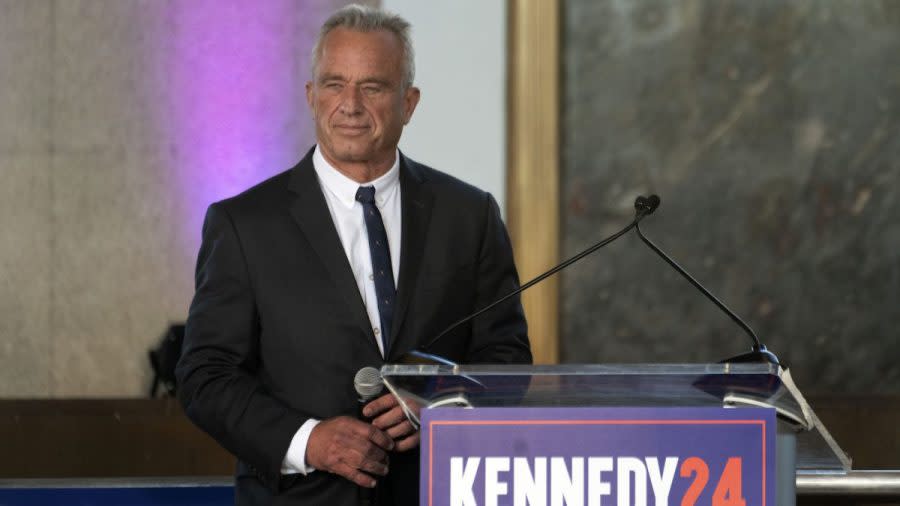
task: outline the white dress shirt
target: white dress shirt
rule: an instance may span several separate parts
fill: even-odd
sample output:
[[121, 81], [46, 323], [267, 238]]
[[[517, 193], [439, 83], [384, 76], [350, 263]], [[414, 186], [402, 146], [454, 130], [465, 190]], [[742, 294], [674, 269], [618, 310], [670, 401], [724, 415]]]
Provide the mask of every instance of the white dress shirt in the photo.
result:
[[[395, 154], [395, 160], [388, 172], [372, 182], [361, 184], [347, 177], [328, 163], [317, 146], [313, 154], [313, 164], [331, 216], [354, 276], [379, 348], [383, 356], [384, 348], [367, 231], [363, 215], [363, 207], [355, 198], [360, 186], [375, 186], [375, 203], [381, 214], [387, 236], [395, 285], [398, 281], [401, 227], [401, 196], [399, 180], [399, 154]], [[298, 473], [306, 474], [316, 469], [306, 464], [305, 455], [309, 435], [320, 420], [308, 419], [293, 437], [282, 466], [282, 474]]]

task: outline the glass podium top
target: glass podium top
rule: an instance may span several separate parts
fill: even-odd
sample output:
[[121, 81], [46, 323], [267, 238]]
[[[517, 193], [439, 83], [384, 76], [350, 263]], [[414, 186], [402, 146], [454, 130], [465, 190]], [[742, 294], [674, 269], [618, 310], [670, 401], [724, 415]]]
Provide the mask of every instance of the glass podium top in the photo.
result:
[[850, 470], [850, 460], [832, 439], [794, 384], [788, 372], [773, 364], [718, 364], [712, 364], [530, 365], [384, 365], [380, 371], [384, 382], [392, 392], [428, 408], [451, 407], [576, 407], [766, 407], [775, 409], [782, 429], [797, 432], [797, 468], [799, 472], [845, 472]]

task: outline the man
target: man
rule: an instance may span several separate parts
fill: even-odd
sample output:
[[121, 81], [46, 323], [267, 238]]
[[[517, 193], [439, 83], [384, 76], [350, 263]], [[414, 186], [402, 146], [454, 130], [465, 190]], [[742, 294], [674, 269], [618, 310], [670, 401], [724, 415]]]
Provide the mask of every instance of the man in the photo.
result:
[[[297, 166], [235, 197], [214, 204], [208, 209], [197, 267], [196, 292], [188, 319], [183, 353], [177, 369], [180, 398], [190, 418], [239, 458], [235, 496], [237, 504], [355, 504], [368, 501], [375, 492], [378, 504], [417, 504], [418, 436], [390, 394], [366, 404], [361, 420], [352, 378], [361, 367], [387, 364], [428, 341], [452, 323], [519, 286], [508, 239], [492, 196], [403, 156], [396, 146], [418, 103], [420, 91], [412, 86], [414, 70], [408, 23], [401, 18], [372, 8], [350, 6], [335, 13], [323, 26], [313, 52], [313, 80], [306, 85], [307, 98], [315, 121], [317, 144]], [[429, 351], [461, 363], [527, 363], [532, 361], [521, 303], [515, 298], [441, 338]]]

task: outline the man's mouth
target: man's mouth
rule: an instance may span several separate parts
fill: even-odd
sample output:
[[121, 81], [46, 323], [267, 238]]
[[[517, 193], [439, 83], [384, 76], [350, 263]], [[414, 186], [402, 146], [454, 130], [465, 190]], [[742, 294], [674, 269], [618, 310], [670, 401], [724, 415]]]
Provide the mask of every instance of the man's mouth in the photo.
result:
[[336, 131], [346, 134], [351, 135], [357, 135], [368, 131], [369, 127], [366, 125], [357, 125], [339, 124], [334, 127]]

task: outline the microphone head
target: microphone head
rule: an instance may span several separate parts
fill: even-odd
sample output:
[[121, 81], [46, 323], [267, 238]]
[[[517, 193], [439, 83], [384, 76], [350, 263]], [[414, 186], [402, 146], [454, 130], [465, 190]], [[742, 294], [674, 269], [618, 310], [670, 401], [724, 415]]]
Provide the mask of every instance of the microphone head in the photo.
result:
[[640, 211], [646, 208], [647, 206], [647, 201], [646, 197], [642, 196], [639, 195], [635, 200], [634, 205], [634, 207], [636, 211]]
[[379, 370], [373, 367], [368, 366], [359, 370], [354, 377], [354, 388], [361, 399], [366, 401], [372, 399], [381, 393], [383, 389], [383, 381]]
[[637, 212], [641, 213], [645, 216], [653, 213], [659, 205], [661, 200], [658, 196], [654, 194], [648, 197], [640, 196], [637, 197], [634, 203], [634, 207]]

